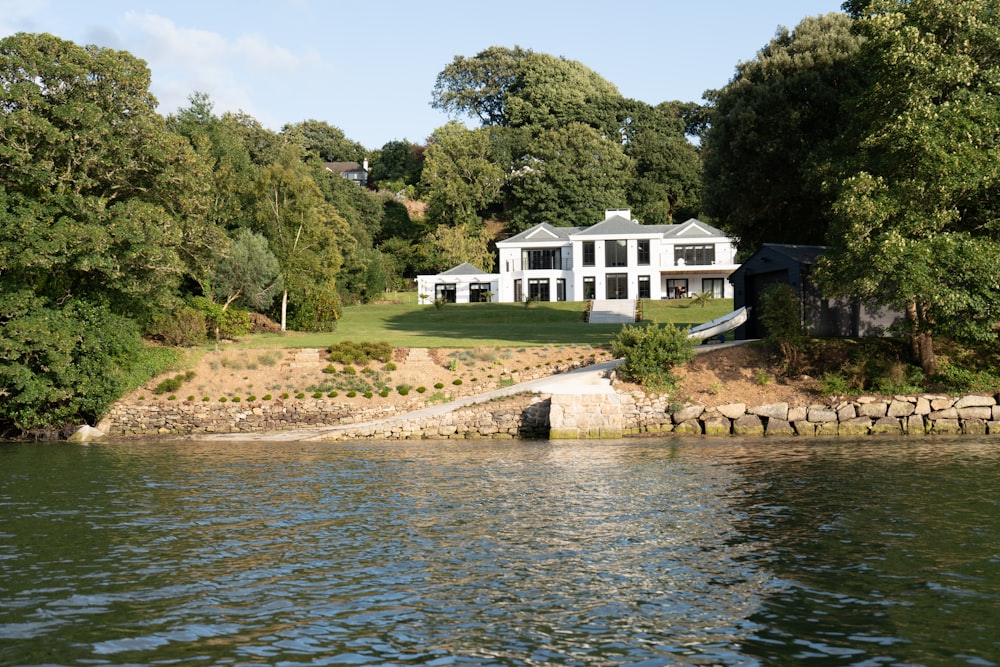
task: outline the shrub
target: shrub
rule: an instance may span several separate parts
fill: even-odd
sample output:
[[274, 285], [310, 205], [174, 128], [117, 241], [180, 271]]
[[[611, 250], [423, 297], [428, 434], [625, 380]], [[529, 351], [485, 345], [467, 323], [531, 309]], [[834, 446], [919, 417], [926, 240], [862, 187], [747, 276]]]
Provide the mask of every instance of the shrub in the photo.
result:
[[305, 394], [302, 392], [300, 392], [296, 394], [295, 398], [298, 399], [303, 399], [305, 398]]
[[374, 359], [385, 363], [391, 362], [393, 347], [387, 342], [370, 342], [356, 343], [349, 340], [329, 346], [328, 350], [331, 361], [347, 364], [365, 365]]
[[270, 394], [265, 394], [262, 398], [262, 400], [267, 401], [273, 400], [272, 399], [272, 395]]
[[353, 390], [347, 392], [346, 396], [349, 398], [353, 398], [357, 396], [357, 392]]
[[206, 396], [205, 395], [202, 399], [203, 402], [208, 402], [210, 401], [210, 397]]
[[239, 396], [236, 396], [232, 398], [232, 402], [237, 403], [241, 402], [241, 400]]
[[221, 403], [225, 403], [228, 401], [227, 397], [223, 396], [219, 398], [219, 402]]
[[410, 385], [404, 384], [396, 387], [398, 393], [404, 396], [409, 393], [411, 389]]
[[379, 395], [384, 398], [389, 396], [389, 392], [390, 393], [388, 389], [383, 389], [379, 391]]
[[187, 401], [192, 402], [195, 400], [195, 396], [194, 395], [190, 395], [187, 397]]
[[633, 381], [655, 390], [669, 389], [675, 386], [677, 379], [671, 370], [676, 366], [687, 362], [694, 357], [693, 344], [686, 336], [686, 332], [671, 324], [666, 326], [653, 324], [646, 326], [624, 325], [612, 341], [611, 348], [613, 356], [624, 358], [624, 363], [618, 369], [623, 378]]
[[421, 386], [417, 387], [416, 391], [421, 394], [425, 393], [427, 390], [428, 389], [424, 386]]
[[397, 370], [397, 365], [393, 362], [389, 362], [385, 364], [384, 369], [385, 371], [389, 372]]
[[154, 317], [148, 331], [149, 336], [160, 341], [169, 346], [182, 347], [197, 346], [205, 341], [207, 331], [205, 313], [191, 306], [183, 306], [172, 313], [158, 315]]
[[283, 392], [280, 397], [282, 398], [280, 399], [287, 399], [289, 398], [289, 394], [287, 392]]
[[177, 375], [171, 378], [165, 379], [160, 382], [153, 388], [152, 393], [159, 395], [175, 391], [180, 388], [185, 380], [185, 375]]
[[255, 401], [257, 397], [256, 396], [251, 394], [247, 397], [247, 401], [250, 402], [251, 402]]
[[370, 399], [372, 398], [374, 394], [370, 391], [366, 391], [365, 393], [364, 391], [364, 396], [366, 399]]
[[177, 396], [174, 394], [172, 394], [167, 397], [167, 400], [172, 401], [173, 401], [177, 400]]
[[763, 290], [760, 297], [759, 317], [766, 330], [764, 340], [766, 344], [778, 350], [788, 370], [796, 370], [802, 366], [806, 339], [802, 328], [801, 317], [801, 301], [793, 288], [785, 283], [774, 283]]
[[437, 389], [443, 389], [444, 385], [443, 383], [439, 382], [438, 382], [434, 384], [434, 388]]
[[457, 386], [463, 384], [463, 380], [460, 378], [455, 378], [452, 382], [452, 384]]
[[341, 373], [345, 375], [356, 375], [357, 373], [356, 369], [352, 366], [348, 365], [342, 369]]
[[339, 396], [339, 392], [335, 390], [330, 392], [326, 395], [330, 398], [336, 398]]
[[317, 391], [312, 393], [312, 397], [315, 399], [319, 399], [323, 398], [323, 393], [319, 391]]

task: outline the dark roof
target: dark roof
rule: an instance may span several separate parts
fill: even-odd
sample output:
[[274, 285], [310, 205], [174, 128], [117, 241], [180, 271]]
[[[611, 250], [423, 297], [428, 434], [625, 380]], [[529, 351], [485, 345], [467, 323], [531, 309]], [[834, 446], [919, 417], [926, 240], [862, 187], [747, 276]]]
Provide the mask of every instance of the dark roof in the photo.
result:
[[811, 264], [815, 263], [816, 259], [826, 251], [826, 246], [810, 245], [782, 244], [776, 244], [764, 243], [758, 251], [759, 254], [766, 249], [772, 252], [790, 259], [801, 264]]
[[440, 274], [441, 275], [481, 275], [486, 274], [486, 272], [467, 262], [465, 262], [454, 267]]
[[547, 223], [541, 223], [498, 243], [519, 242], [568, 241], [570, 235], [578, 233], [585, 228], [577, 227], [556, 227]]
[[353, 171], [364, 171], [364, 167], [357, 162], [349, 161], [341, 161], [339, 162], [328, 162], [324, 163], [325, 168], [331, 171], [342, 174]]

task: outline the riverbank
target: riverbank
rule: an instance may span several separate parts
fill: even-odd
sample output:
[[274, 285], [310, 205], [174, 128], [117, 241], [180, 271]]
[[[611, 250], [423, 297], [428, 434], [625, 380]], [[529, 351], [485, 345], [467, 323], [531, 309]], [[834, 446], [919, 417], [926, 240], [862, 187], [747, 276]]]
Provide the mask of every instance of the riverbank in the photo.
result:
[[[614, 438], [647, 434], [781, 436], [957, 433], [1000, 434], [1000, 406], [997, 395], [946, 396], [942, 395], [823, 397], [809, 377], [783, 378], [759, 346], [701, 346], [697, 358], [680, 371], [681, 385], [672, 395], [654, 394], [615, 379], [607, 350], [556, 346], [513, 350], [397, 350], [392, 362], [345, 374], [349, 377], [361, 374], [375, 391], [346, 390], [344, 364], [331, 364], [318, 350], [290, 351], [284, 360], [239, 366], [222, 352], [204, 357], [187, 382], [205, 395], [200, 401], [194, 393], [183, 399], [151, 393], [160, 379], [118, 403], [99, 427], [113, 437], [176, 435], [234, 439], [302, 440], [473, 438]], [[235, 387], [254, 392], [256, 385], [282, 394], [240, 395]], [[209, 387], [222, 394], [217, 400], [210, 399]], [[325, 377], [325, 385], [304, 384]]]

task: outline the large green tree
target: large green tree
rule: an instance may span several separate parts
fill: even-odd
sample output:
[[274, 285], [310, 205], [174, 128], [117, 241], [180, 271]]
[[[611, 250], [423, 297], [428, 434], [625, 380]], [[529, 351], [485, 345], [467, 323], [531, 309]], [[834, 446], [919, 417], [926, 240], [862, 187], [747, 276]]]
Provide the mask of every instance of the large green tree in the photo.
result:
[[0, 395], [0, 430], [22, 430], [94, 419], [124, 386], [119, 382], [141, 347], [136, 323], [171, 305], [186, 269], [180, 250], [191, 238], [200, 238], [204, 217], [203, 164], [185, 139], [167, 131], [149, 89], [150, 73], [144, 62], [127, 53], [92, 46], [82, 47], [47, 34], [19, 34], [0, 40]]
[[283, 279], [280, 315], [282, 330], [288, 328], [290, 303], [294, 311], [292, 319], [295, 329], [323, 329], [338, 317], [336, 277], [343, 260], [340, 245], [347, 236], [347, 225], [341, 216], [325, 199], [322, 192], [311, 175], [309, 167], [302, 161], [301, 148], [287, 143], [281, 150], [277, 161], [263, 168], [257, 183], [257, 225], [268, 241], [281, 266]]
[[589, 225], [603, 218], [603, 210], [623, 207], [627, 200], [627, 187], [632, 175], [632, 166], [620, 143], [603, 136], [599, 131], [580, 123], [572, 123], [567, 126], [546, 131], [533, 144], [531, 153], [523, 157], [512, 181], [512, 188], [517, 204], [511, 227], [520, 231], [540, 222], [561, 226]]
[[703, 138], [704, 168], [703, 201], [706, 213], [722, 228], [738, 238], [741, 249], [752, 252], [764, 242], [818, 244], [825, 240], [831, 198], [824, 186], [829, 164], [851, 149], [839, 141], [855, 119], [841, 107], [844, 100], [852, 97], [864, 86], [864, 70], [856, 56], [864, 38], [852, 30], [852, 21], [846, 14], [836, 13], [804, 19], [792, 32], [784, 28], [749, 61], [740, 63], [732, 80], [720, 90], [708, 92], [710, 125]]
[[996, 3], [989, 0], [954, 0], [946, 4], [935, 0], [875, 0], [856, 4], [857, 26], [865, 40], [859, 63], [871, 76], [871, 84], [851, 108], [858, 139], [858, 155], [845, 163], [845, 173], [833, 208], [834, 220], [830, 234], [827, 270], [828, 288], [901, 310], [908, 314], [913, 351], [929, 374], [936, 370], [934, 335], [946, 335], [969, 341], [994, 342], [1000, 311], [1000, 146], [1000, 30]]
[[482, 222], [482, 210], [498, 200], [504, 181], [504, 173], [501, 167], [493, 161], [489, 129], [470, 130], [456, 121], [452, 121], [434, 132], [425, 154], [425, 162], [422, 174], [422, 183], [426, 191], [425, 199], [428, 203], [428, 217], [432, 224], [459, 225]]
[[686, 118], [693, 106], [677, 102], [665, 102], [654, 107], [638, 101], [629, 101], [627, 116], [622, 124], [626, 151], [634, 165], [633, 177], [627, 189], [629, 203], [635, 216], [645, 224], [666, 224], [681, 222], [698, 214], [700, 210], [701, 180], [701, 158], [697, 148], [686, 136], [688, 125]]

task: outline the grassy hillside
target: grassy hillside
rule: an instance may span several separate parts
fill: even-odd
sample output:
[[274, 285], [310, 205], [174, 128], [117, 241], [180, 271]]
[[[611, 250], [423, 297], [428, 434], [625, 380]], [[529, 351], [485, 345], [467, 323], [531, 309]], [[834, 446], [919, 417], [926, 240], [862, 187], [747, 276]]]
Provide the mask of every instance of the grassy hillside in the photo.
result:
[[[584, 302], [533, 303], [528, 309], [521, 304], [448, 304], [440, 310], [430, 305], [417, 305], [413, 293], [403, 293], [392, 303], [362, 305], [346, 307], [334, 333], [293, 333], [249, 337], [240, 344], [249, 347], [325, 347], [340, 341], [385, 341], [396, 347], [456, 347], [578, 344], [599, 346], [608, 344], [621, 325], [591, 325], [583, 322]], [[710, 320], [732, 310], [732, 300], [711, 300], [704, 308], [690, 301], [644, 301], [644, 316], [647, 321], [662, 323], [670, 322], [686, 327]]]

